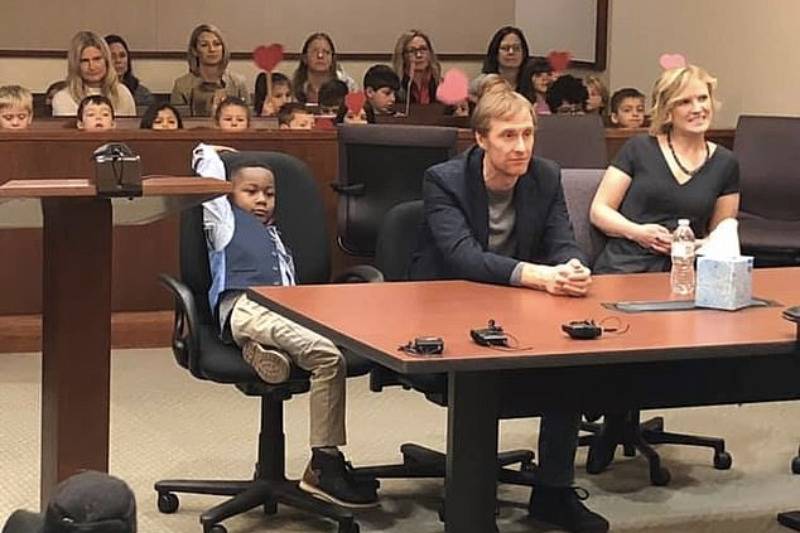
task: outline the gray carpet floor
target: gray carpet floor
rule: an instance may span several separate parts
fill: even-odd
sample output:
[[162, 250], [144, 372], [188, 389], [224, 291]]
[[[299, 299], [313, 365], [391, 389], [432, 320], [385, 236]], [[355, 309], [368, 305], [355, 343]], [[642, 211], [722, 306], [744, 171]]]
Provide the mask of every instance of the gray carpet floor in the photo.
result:
[[[711, 466], [711, 451], [669, 446], [659, 448], [673, 476], [668, 487], [651, 487], [642, 457], [618, 459], [609, 471], [596, 477], [584, 474], [585, 450], [578, 451], [578, 483], [591, 493], [588, 505], [611, 520], [613, 531], [684, 532], [788, 532], [775, 521], [776, 512], [800, 507], [800, 476], [792, 476], [789, 466], [800, 442], [800, 403], [777, 403], [674, 410], [663, 412], [670, 430], [723, 436], [734, 459], [732, 470], [718, 471]], [[185, 496], [176, 515], [160, 515], [156, 509], [152, 482], [164, 478], [247, 478], [253, 473], [259, 401], [241, 395], [232, 387], [199, 382], [177, 367], [168, 350], [126, 350], [113, 353], [110, 472], [126, 480], [137, 494], [140, 532], [199, 533], [198, 514], [219, 500], [213, 497]], [[38, 509], [40, 386], [39, 356], [28, 354], [0, 356], [0, 524], [14, 508]], [[348, 411], [349, 445], [343, 450], [357, 464], [380, 464], [399, 460], [398, 444], [409, 441], [444, 448], [445, 412], [417, 394], [394, 388], [379, 394], [370, 392], [365, 377], [348, 382]], [[380, 508], [357, 513], [363, 532], [383, 531], [425, 533], [444, 530], [435, 515], [443, 484], [436, 480], [391, 480], [382, 482]], [[225, 523], [231, 533], [263, 531], [320, 533], [337, 531], [333, 523], [282, 507], [277, 517], [266, 517], [255, 511]], [[307, 396], [300, 395], [286, 404], [287, 464], [290, 474], [298, 476], [307, 462], [308, 412]], [[498, 524], [501, 532], [550, 531], [541, 524], [527, 522], [525, 511], [529, 490], [501, 485], [497, 492], [501, 503]], [[535, 447], [538, 424], [536, 420], [503, 421], [500, 449]]]

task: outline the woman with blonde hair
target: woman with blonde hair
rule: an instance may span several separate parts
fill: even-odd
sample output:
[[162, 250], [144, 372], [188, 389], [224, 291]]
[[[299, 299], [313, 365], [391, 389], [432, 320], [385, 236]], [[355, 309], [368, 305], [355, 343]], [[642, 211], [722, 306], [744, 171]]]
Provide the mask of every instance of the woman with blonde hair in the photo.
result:
[[441, 78], [441, 67], [437, 58], [430, 39], [425, 33], [413, 29], [405, 32], [398, 38], [395, 48], [392, 61], [393, 67], [401, 81], [401, 86], [397, 96], [397, 101], [406, 102], [409, 97], [411, 103], [428, 104], [435, 101], [437, 88]]
[[219, 28], [209, 24], [201, 24], [192, 31], [187, 48], [187, 58], [189, 72], [175, 80], [170, 99], [172, 105], [189, 106], [193, 116], [212, 116], [218, 104], [227, 97], [235, 96], [249, 103], [249, 94], [244, 77], [227, 70], [230, 58], [230, 52]]
[[[715, 109], [716, 80], [703, 68], [693, 65], [665, 70], [654, 84], [652, 96], [652, 121], [649, 134], [640, 134], [627, 141], [605, 173], [591, 206], [591, 222], [610, 238], [594, 264], [594, 272], [598, 274], [610, 273], [669, 272], [672, 234], [681, 219], [688, 219], [696, 236], [701, 240], [724, 219], [736, 217], [740, 203], [738, 162], [729, 150], [706, 139]], [[591, 473], [598, 473], [608, 466], [626, 431], [626, 425], [638, 417], [627, 418], [625, 413], [606, 413], [603, 427], [591, 445], [586, 468]]]
[[86, 96], [101, 95], [111, 100], [116, 116], [136, 116], [136, 107], [132, 94], [118, 79], [116, 72], [112, 65], [110, 50], [104, 39], [95, 33], [88, 31], [80, 31], [72, 38], [68, 54], [68, 65], [66, 81], [67, 86], [52, 97], [53, 116], [75, 116], [80, 103]]

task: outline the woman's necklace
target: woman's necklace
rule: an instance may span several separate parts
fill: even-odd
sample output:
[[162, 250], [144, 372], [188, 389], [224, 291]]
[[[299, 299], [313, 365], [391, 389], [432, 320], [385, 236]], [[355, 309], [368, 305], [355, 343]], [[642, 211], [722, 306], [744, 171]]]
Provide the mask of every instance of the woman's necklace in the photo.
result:
[[673, 157], [677, 165], [680, 169], [684, 173], [689, 176], [694, 176], [706, 163], [710, 158], [710, 150], [707, 141], [704, 141], [705, 153], [706, 151], [704, 162], [691, 171], [682, 164], [675, 151], [671, 139], [671, 132], [667, 131], [667, 136], [668, 146]]

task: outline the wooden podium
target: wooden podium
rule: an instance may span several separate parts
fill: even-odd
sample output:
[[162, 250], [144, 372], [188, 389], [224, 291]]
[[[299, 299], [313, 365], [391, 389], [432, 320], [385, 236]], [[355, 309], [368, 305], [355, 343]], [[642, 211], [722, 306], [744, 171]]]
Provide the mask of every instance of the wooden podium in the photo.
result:
[[[44, 508], [52, 490], [58, 482], [83, 469], [108, 471], [111, 307], [112, 230], [114, 225], [145, 224], [230, 191], [230, 183], [211, 178], [154, 176], [142, 180], [142, 197], [128, 198], [111, 198], [99, 195], [91, 179], [43, 179], [11, 180], [0, 186], [0, 228], [43, 228], [42, 426], [41, 477], [40, 505]], [[13, 258], [14, 250], [6, 250], [8, 258]]]

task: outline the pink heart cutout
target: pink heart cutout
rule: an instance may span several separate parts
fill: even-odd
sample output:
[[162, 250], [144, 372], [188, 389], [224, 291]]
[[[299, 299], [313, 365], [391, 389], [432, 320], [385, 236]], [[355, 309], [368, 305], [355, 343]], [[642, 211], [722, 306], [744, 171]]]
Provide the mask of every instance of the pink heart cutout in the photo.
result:
[[354, 93], [348, 93], [345, 98], [345, 104], [350, 112], [354, 113], [358, 113], [363, 107], [366, 100], [365, 94], [362, 92], [356, 92]]
[[450, 69], [445, 74], [443, 80], [437, 87], [436, 96], [437, 100], [447, 105], [456, 105], [462, 102], [468, 98], [468, 93], [469, 81], [467, 75], [462, 71], [458, 69]]
[[554, 72], [561, 72], [567, 69], [571, 61], [572, 57], [571, 52], [567, 51], [550, 51], [547, 57], [549, 63]]
[[283, 60], [284, 50], [283, 46], [277, 43], [266, 46], [259, 46], [254, 50], [253, 55], [254, 61], [258, 67], [267, 72], [272, 72], [279, 63]]
[[687, 62], [685, 57], [681, 54], [673, 54], [665, 53], [660, 56], [659, 61], [660, 66], [664, 69], [667, 70], [675, 68], [682, 68], [686, 66]]

